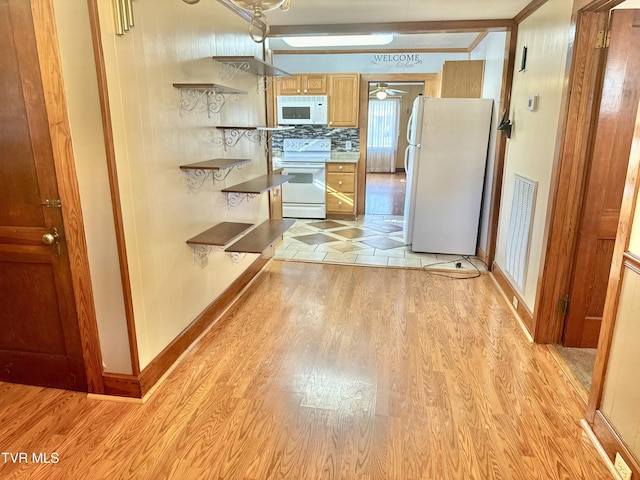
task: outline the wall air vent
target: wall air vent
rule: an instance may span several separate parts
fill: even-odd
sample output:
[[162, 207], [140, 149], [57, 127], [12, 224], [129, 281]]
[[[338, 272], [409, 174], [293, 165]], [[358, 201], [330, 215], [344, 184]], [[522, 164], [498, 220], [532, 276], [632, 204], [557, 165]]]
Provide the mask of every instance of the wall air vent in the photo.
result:
[[515, 174], [513, 196], [507, 235], [505, 270], [523, 293], [525, 288], [527, 260], [528, 259], [537, 183], [519, 175]]

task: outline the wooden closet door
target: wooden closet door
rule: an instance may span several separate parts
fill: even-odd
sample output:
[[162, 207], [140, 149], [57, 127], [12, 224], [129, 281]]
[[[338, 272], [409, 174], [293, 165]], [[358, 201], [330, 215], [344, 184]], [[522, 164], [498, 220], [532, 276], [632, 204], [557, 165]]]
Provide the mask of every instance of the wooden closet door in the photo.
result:
[[0, 131], [0, 264], [0, 380], [4, 381], [87, 391], [87, 385], [77, 316], [75, 307], [69, 260], [65, 239], [45, 103], [30, 0], [0, 0]]

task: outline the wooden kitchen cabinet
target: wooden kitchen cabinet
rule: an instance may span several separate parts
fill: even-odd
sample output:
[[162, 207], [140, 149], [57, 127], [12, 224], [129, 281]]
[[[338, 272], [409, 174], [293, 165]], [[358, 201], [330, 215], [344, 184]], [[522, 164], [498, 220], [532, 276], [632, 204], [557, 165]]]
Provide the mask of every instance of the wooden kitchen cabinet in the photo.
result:
[[300, 74], [285, 78], [278, 78], [277, 83], [277, 95], [327, 95], [327, 74]]
[[350, 127], [357, 128], [359, 118], [359, 94], [360, 74], [329, 74], [328, 107], [328, 127]]
[[445, 61], [441, 70], [438, 75], [439, 85], [439, 98], [481, 98], [482, 94], [484, 73], [484, 60], [470, 60], [468, 61]]
[[326, 163], [326, 178], [327, 191], [326, 196], [326, 210], [327, 218], [340, 219], [356, 219], [356, 188], [357, 184], [356, 163]]

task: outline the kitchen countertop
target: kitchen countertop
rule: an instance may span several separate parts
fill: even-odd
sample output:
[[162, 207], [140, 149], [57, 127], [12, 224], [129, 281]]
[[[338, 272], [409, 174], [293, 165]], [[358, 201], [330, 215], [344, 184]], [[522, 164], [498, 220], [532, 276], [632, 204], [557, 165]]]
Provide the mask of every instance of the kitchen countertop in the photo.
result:
[[357, 163], [360, 158], [360, 152], [336, 152], [332, 153], [330, 159], [325, 163]]

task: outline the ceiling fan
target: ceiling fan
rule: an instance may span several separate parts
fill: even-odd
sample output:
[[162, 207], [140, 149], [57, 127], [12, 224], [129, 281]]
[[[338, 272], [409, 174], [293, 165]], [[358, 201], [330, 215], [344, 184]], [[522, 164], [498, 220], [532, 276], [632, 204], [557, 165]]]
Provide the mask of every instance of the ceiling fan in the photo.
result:
[[370, 91], [368, 95], [373, 96], [381, 100], [385, 99], [388, 95], [395, 96], [401, 94], [408, 92], [402, 90], [389, 88], [389, 85], [385, 83], [378, 83], [376, 88]]

